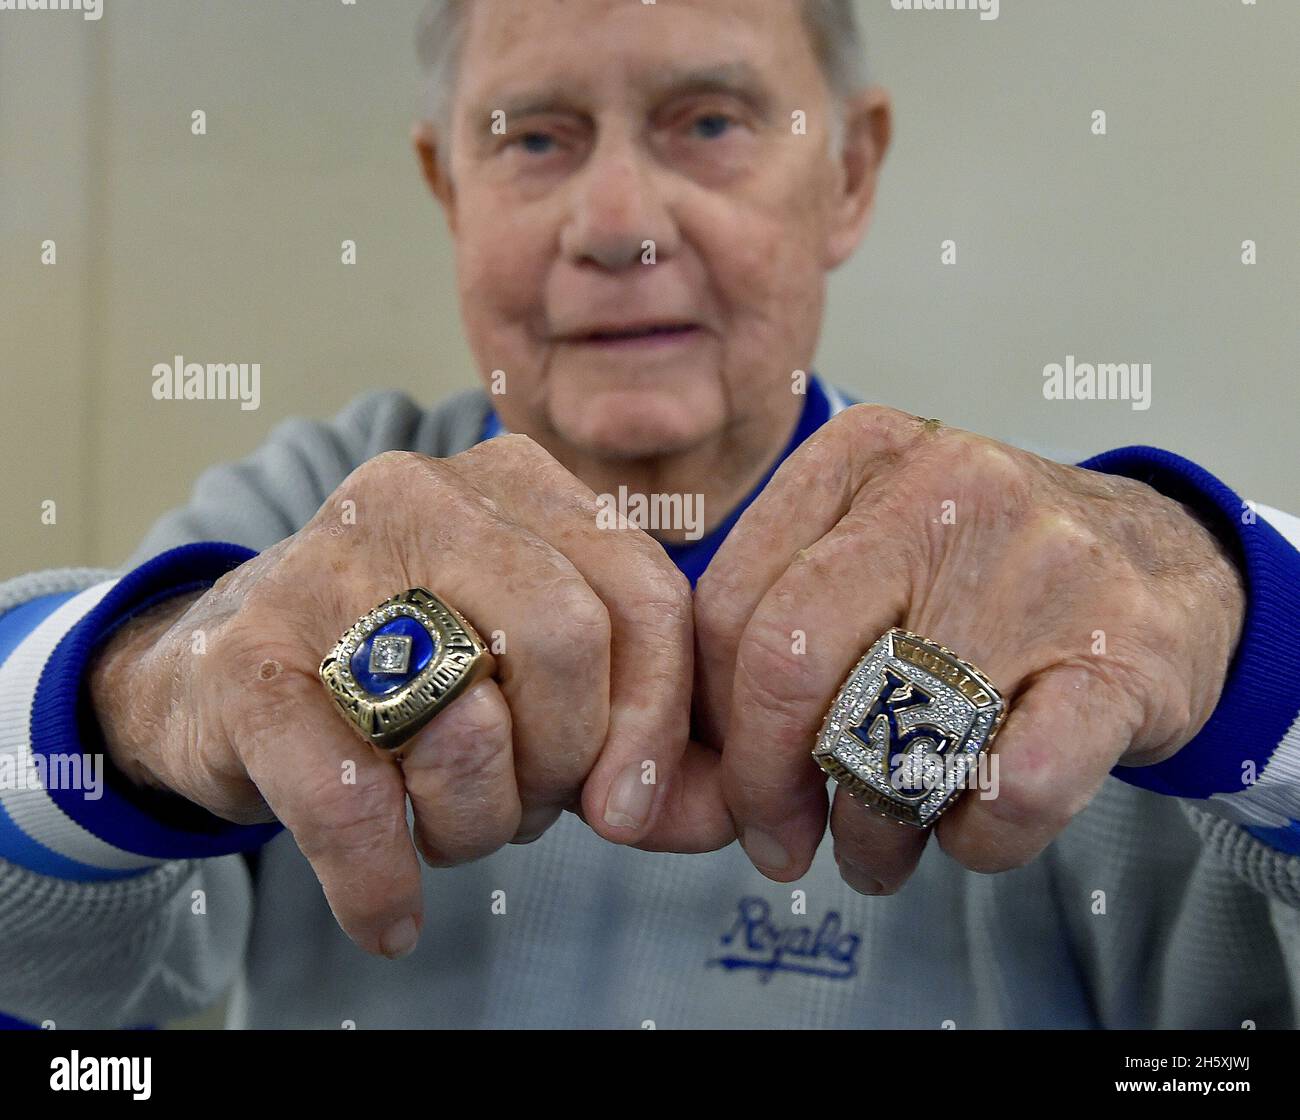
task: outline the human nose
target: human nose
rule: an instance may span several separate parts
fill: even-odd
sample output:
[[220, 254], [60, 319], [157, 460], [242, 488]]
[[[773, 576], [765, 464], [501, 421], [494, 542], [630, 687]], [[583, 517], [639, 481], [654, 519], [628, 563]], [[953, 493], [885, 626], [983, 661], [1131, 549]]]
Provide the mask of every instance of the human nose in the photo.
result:
[[647, 249], [646, 242], [653, 242], [655, 260], [675, 250], [676, 234], [658, 173], [630, 139], [605, 136], [596, 146], [573, 186], [571, 213], [562, 236], [562, 249], [575, 262], [590, 261], [614, 271], [640, 262]]

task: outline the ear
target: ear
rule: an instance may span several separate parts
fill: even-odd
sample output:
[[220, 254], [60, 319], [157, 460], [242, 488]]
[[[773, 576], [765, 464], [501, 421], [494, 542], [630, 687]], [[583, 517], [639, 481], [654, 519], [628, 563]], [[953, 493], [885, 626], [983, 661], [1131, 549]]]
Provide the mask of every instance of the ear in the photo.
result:
[[882, 87], [869, 87], [845, 104], [844, 144], [839, 167], [837, 191], [828, 232], [826, 268], [836, 268], [853, 253], [866, 233], [873, 211], [878, 174], [890, 141], [892, 130], [892, 110], [888, 93]]
[[443, 141], [432, 123], [424, 120], [416, 122], [412, 129], [411, 138], [426, 183], [443, 207], [450, 231], [455, 235], [456, 227], [455, 190], [450, 177], [444, 170], [439, 159], [439, 146]]

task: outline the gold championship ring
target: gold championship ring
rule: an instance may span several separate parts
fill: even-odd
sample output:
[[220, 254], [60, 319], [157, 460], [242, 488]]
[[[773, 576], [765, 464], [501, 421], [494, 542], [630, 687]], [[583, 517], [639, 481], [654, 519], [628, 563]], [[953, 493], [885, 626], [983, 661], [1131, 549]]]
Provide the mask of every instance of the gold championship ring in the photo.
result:
[[319, 675], [342, 714], [367, 742], [398, 757], [411, 737], [475, 681], [493, 675], [496, 662], [472, 624], [427, 589], [415, 587], [385, 600], [350, 626], [320, 664]]

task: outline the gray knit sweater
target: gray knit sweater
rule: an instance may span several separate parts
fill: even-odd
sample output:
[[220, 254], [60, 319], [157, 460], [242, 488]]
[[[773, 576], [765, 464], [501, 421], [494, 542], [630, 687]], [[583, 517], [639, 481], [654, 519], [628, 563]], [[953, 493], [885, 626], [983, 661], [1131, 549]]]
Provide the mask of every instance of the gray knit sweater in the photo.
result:
[[[234, 982], [229, 1025], [244, 1027], [723, 1027], [1295, 1027], [1300, 1006], [1300, 860], [1267, 848], [1234, 824], [1191, 805], [1109, 779], [1091, 805], [1029, 867], [996, 875], [969, 873], [930, 843], [916, 873], [896, 897], [860, 897], [840, 881], [827, 843], [807, 876], [796, 884], [773, 884], [754, 871], [736, 845], [708, 855], [651, 854], [606, 843], [568, 814], [540, 840], [452, 870], [424, 870], [426, 925], [417, 951], [397, 963], [366, 956], [338, 930], [312, 871], [287, 831], [268, 843], [254, 862], [239, 856], [167, 862], [130, 879], [82, 884], [42, 876], [0, 860], [0, 1012], [64, 1027], [162, 1023], [209, 1006]], [[474, 390], [429, 410], [397, 392], [367, 392], [329, 422], [287, 420], [252, 456], [204, 471], [188, 504], [161, 517], [122, 570], [187, 541], [227, 540], [260, 550], [298, 530], [353, 468], [386, 448], [452, 455], [476, 442], [489, 402]], [[88, 587], [121, 572], [70, 568], [30, 574], [0, 584], [0, 611], [52, 591]]]

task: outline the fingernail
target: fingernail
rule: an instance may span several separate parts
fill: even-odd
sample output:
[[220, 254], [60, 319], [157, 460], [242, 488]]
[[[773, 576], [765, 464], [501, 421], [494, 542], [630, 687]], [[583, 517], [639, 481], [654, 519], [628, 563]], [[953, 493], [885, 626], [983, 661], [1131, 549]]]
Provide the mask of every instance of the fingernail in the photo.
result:
[[527, 809], [523, 813], [515, 837], [510, 841], [514, 844], [527, 844], [538, 840], [558, 819], [563, 811], [548, 804]]
[[418, 930], [414, 917], [408, 916], [393, 924], [381, 937], [380, 948], [384, 955], [390, 959], [399, 959], [406, 956], [414, 949], [418, 939]]
[[864, 869], [858, 865], [846, 860], [836, 860], [842, 877], [849, 886], [860, 893], [867, 895], [880, 895], [885, 893], [884, 884]]
[[755, 865], [763, 869], [779, 872], [783, 871], [790, 865], [790, 856], [775, 836], [760, 829], [751, 827], [744, 831], [741, 842], [745, 851]]
[[642, 781], [643, 768], [640, 763], [635, 763], [623, 771], [611, 787], [604, 813], [604, 820], [607, 825], [620, 828], [637, 829], [642, 827], [649, 814], [653, 800], [655, 786]]

